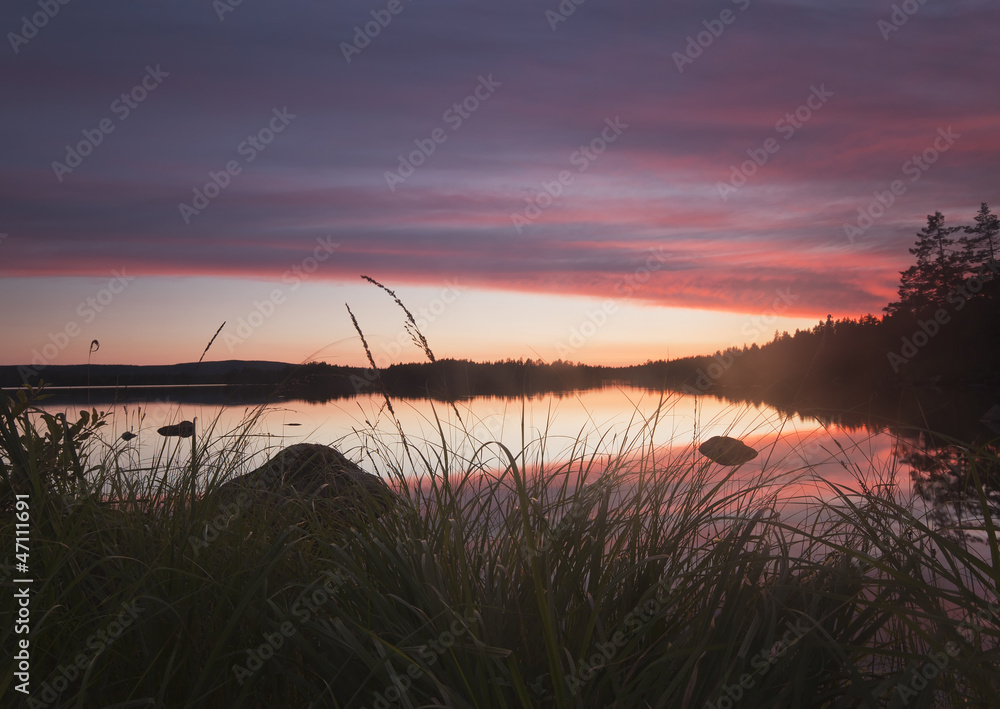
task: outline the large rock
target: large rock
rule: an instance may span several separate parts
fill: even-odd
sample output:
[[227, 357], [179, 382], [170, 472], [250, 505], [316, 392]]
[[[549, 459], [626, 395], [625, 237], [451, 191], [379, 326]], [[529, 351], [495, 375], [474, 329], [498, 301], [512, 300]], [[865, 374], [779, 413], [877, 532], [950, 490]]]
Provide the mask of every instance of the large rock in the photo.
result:
[[323, 499], [336, 502], [339, 508], [383, 512], [398, 501], [396, 494], [378, 477], [365, 471], [334, 448], [324, 445], [303, 443], [293, 445], [280, 451], [260, 467], [221, 485], [217, 491], [221, 500], [228, 501], [235, 499], [241, 502], [281, 501], [291, 499]]
[[722, 465], [731, 466], [740, 465], [756, 457], [758, 452], [737, 439], [725, 436], [715, 436], [702, 443], [698, 451], [713, 461]]

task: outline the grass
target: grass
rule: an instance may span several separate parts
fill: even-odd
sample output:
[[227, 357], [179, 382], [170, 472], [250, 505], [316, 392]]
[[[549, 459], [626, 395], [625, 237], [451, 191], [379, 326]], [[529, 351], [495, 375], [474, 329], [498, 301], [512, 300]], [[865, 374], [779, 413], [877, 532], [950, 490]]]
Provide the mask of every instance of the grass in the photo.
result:
[[[0, 522], [4, 558], [14, 558], [15, 492], [28, 495], [31, 525], [31, 703], [16, 690], [14, 573], [5, 573], [0, 634], [0, 692], [5, 706], [128, 707], [549, 707], [1000, 706], [999, 621], [992, 605], [1000, 592], [1000, 554], [993, 508], [985, 494], [970, 531], [985, 540], [986, 558], [912, 510], [885, 469], [857, 469], [853, 487], [829, 485], [794, 521], [782, 518], [792, 481], [810, 477], [809, 464], [791, 474], [778, 466], [749, 481], [686, 450], [666, 455], [650, 443], [663, 411], [634, 421], [625, 440], [576, 441], [568, 453], [556, 456], [544, 435], [515, 450], [487, 440], [451, 446], [449, 425], [438, 421], [439, 441], [407, 442], [400, 460], [398, 442], [374, 433], [366, 446], [367, 468], [376, 469], [402, 494], [399, 511], [379, 517], [324, 514], [304, 499], [265, 509], [216, 502], [214, 492], [226, 480], [245, 471], [254, 448], [252, 415], [234, 437], [202, 436], [196, 476], [166, 447], [149, 474], [138, 476], [95, 443], [102, 421], [95, 411], [71, 424], [40, 412], [30, 390], [13, 399], [0, 394]], [[975, 470], [997, 466], [995, 458], [974, 454]]]
[[[521, 417], [521, 448], [476, 438], [452, 404], [457, 425], [435, 419], [436, 440], [420, 442], [405, 433], [385, 395], [395, 434], [368, 432], [362, 456], [401, 494], [398, 509], [379, 516], [373, 508], [330, 510], [304, 498], [261, 507], [217, 492], [224, 482], [246, 471], [259, 452], [254, 434], [263, 407], [226, 435], [202, 434], [194, 461], [182, 461], [178, 446], [163, 446], [149, 469], [138, 470], [97, 436], [105, 420], [96, 410], [70, 423], [36, 407], [39, 391], [25, 390], [13, 400], [0, 392], [0, 535], [13, 548], [19, 514], [30, 518], [30, 699], [17, 692], [19, 668], [12, 651], [0, 666], [0, 693], [6, 705], [86, 707], [522, 707], [999, 706], [1000, 548], [987, 480], [999, 467], [992, 449], [968, 452], [971, 510], [960, 533], [933, 525], [896, 488], [897, 471], [872, 463], [852, 470], [856, 485], [839, 486], [819, 478], [808, 444], [772, 464], [769, 450], [761, 473], [750, 480], [737, 469], [721, 469], [689, 448], [665, 453], [652, 442], [669, 403], [645, 419], [637, 411], [625, 436], [607, 434], [593, 445], [581, 434], [565, 452], [546, 432], [530, 440]], [[4, 569], [2, 648], [17, 648], [14, 567]], [[411, 313], [390, 289], [369, 278], [402, 308], [414, 344], [435, 360]], [[805, 482], [822, 493], [799, 501]], [[984, 539], [982, 554], [967, 542], [973, 534]], [[348, 307], [373, 367], [370, 350]]]

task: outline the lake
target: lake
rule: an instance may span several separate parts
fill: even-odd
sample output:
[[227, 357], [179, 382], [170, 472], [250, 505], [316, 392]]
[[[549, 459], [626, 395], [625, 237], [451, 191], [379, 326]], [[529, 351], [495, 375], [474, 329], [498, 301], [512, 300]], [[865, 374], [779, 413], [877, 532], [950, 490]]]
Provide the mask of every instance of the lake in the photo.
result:
[[[609, 387], [519, 398], [479, 397], [450, 404], [428, 399], [393, 399], [394, 416], [381, 396], [364, 395], [322, 402], [282, 400], [267, 404], [226, 404], [221, 390], [195, 387], [131, 390], [125, 400], [120, 391], [90, 391], [96, 409], [109, 412], [108, 423], [93, 448], [96, 457], [110, 456], [138, 476], [180, 476], [189, 464], [192, 438], [161, 437], [156, 429], [185, 420], [195, 420], [201, 480], [211, 473], [214, 454], [223, 451], [238, 463], [225, 468], [247, 473], [283, 447], [302, 442], [331, 444], [368, 471], [391, 478], [393, 472], [420, 478], [423, 458], [433, 462], [441, 458], [442, 438], [448, 450], [449, 470], [457, 474], [471, 468], [488, 472], [504, 471], [508, 460], [498, 444], [506, 447], [525, 469], [550, 471], [573, 460], [573, 470], [591, 464], [591, 481], [609, 461], [656, 459], [658, 471], [665, 461], [705, 464], [696, 445], [718, 434], [738, 438], [758, 451], [757, 457], [735, 470], [711, 463], [707, 473], [725, 481], [720, 493], [740, 498], [739, 492], [765, 481], [778, 494], [773, 504], [783, 523], [804, 529], [838, 514], [824, 503], [834, 499], [833, 485], [845, 491], [879, 490], [881, 485], [895, 485], [894, 498], [936, 528], [944, 528], [985, 560], [990, 550], [964, 529], [982, 519], [975, 499], [965, 503], [963, 478], [956, 476], [955, 450], [879, 427], [846, 428], [783, 412], [763, 404], [739, 404], [709, 396], [654, 392], [632, 387]], [[85, 406], [87, 391], [56, 392], [72, 396], [76, 403], [45, 402], [44, 410], [67, 413], [73, 421]], [[410, 447], [409, 456], [403, 446], [400, 427]], [[126, 431], [136, 434], [130, 441], [120, 439]]]
[[[526, 448], [529, 460], [536, 460], [544, 445], [544, 460], [558, 463], [581, 455], [602, 457], [653, 445], [658, 455], [701, 459], [694, 445], [719, 434], [739, 438], [760, 452], [756, 458], [740, 467], [740, 479], [796, 473], [808, 468], [827, 482], [855, 487], [855, 470], [877, 470], [895, 477], [904, 496], [913, 493], [905, 459], [914, 442], [884, 430], [848, 429], [781, 412], [766, 405], [736, 404], [715, 398], [618, 386], [521, 398], [479, 397], [451, 404], [427, 399], [393, 399], [394, 419], [381, 396], [367, 395], [318, 403], [281, 400], [265, 405], [221, 403], [216, 391], [173, 388], [134, 390], [124, 399], [90, 406], [110, 413], [97, 448], [116, 456], [124, 468], [148, 470], [155, 460], [171, 454], [181, 466], [190, 458], [190, 440], [158, 436], [157, 428], [185, 420], [195, 420], [198, 445], [216, 449], [241, 438], [245, 445], [247, 471], [265, 461], [270, 453], [294, 443], [311, 442], [333, 445], [372, 472], [380, 472], [378, 461], [395, 461], [408, 476], [418, 474], [405, 456], [395, 418], [410, 444], [432, 457], [443, 439], [459, 460], [470, 458], [483, 443], [498, 441], [515, 454]], [[72, 420], [88, 405], [77, 391], [74, 403], [44, 402], [44, 410], [65, 411]], [[126, 430], [137, 435], [127, 442], [119, 438]], [[96, 402], [108, 393], [90, 392]]]

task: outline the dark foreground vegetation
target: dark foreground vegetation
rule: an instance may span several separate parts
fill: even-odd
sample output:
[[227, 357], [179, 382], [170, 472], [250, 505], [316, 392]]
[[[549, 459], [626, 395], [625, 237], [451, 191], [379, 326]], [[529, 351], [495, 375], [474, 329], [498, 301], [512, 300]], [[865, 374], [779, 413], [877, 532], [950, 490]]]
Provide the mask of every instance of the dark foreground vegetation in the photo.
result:
[[[856, 468], [853, 486], [825, 485], [821, 498], [801, 499], [795, 481], [811, 478], [810, 466], [778, 462], [751, 480], [684, 449], [666, 457], [649, 446], [656, 419], [636, 423], [627, 442], [590, 449], [581, 441], [568, 459], [554, 462], [546, 440], [527, 441], [522, 451], [483, 441], [472, 459], [427, 441], [403, 448], [424, 478], [405, 477], [396, 442], [372, 437], [362, 457], [401, 493], [399, 507], [379, 515], [357, 502], [333, 516], [310, 500], [292, 498], [279, 507], [241, 503], [218, 493], [223, 482], [247, 470], [253, 420], [229, 438], [205, 436], [193, 464], [182, 459], [187, 447], [165, 445], [152, 471], [122, 469], [114, 452], [98, 455], [92, 443], [104, 420], [93, 412], [69, 423], [34, 409], [30, 392], [11, 399], [0, 393], [0, 536], [5, 543], [0, 614], [0, 692], [4, 706], [129, 707], [716, 707], [997, 706], [1000, 702], [1000, 552], [996, 508], [981, 480], [999, 465], [994, 454], [965, 448], [967, 516], [959, 539], [912, 508], [896, 485], [896, 469]], [[30, 635], [16, 633], [18, 580], [30, 576]], [[30, 525], [27, 571], [13, 568], [17, 522]], [[28, 640], [30, 695], [19, 693], [18, 640]]]
[[[979, 445], [926, 433], [935, 446], [909, 454], [918, 498], [904, 494], [896, 464], [841, 462], [854, 482], [843, 486], [817, 478], [813, 448], [794, 451], [796, 461], [771, 459], [754, 475], [712, 463], [692, 448], [665, 453], [652, 445], [652, 433], [667, 410], [635, 423], [626, 441], [576, 442], [569, 454], [554, 455], [550, 440], [526, 440], [519, 451], [488, 440], [450, 447], [457, 433], [442, 422], [436, 442], [370, 435], [362, 450], [344, 451], [390, 481], [401, 499], [389, 510], [354, 499], [334, 513], [310, 497], [293, 495], [279, 505], [261, 505], [225, 494], [224, 483], [247, 471], [256, 452], [253, 416], [236, 431], [206, 432], [187, 459], [187, 443], [163, 446], [150, 469], [123, 466], [116, 445], [95, 445], [105, 418], [93, 409], [70, 421], [37, 408], [39, 391], [24, 389], [10, 396], [0, 391], [0, 589], [0, 695], [4, 706], [47, 707], [693, 707], [1000, 707], [1000, 467], [995, 440]], [[736, 392], [797, 407], [863, 393], [871, 400], [917, 382], [980, 386], [996, 382], [995, 346], [968, 352], [958, 345], [995, 342], [996, 282], [983, 274], [974, 293], [969, 265], [997, 235], [984, 204], [984, 240], [967, 240], [960, 252], [935, 214], [916, 245], [917, 265], [903, 274], [899, 297], [882, 318], [822, 323], [809, 332], [780, 336], [764, 347], [620, 370], [529, 362], [476, 364], [438, 361], [420, 335], [429, 363], [368, 370], [309, 365], [291, 371], [271, 363], [225, 372], [234, 388], [270, 377], [287, 394], [380, 391], [391, 416], [393, 394], [466, 396], [486, 387], [519, 387], [520, 393], [580, 388], [614, 380], [700, 392]], [[939, 315], [961, 285], [965, 305]], [[951, 505], [925, 511], [919, 497]]]

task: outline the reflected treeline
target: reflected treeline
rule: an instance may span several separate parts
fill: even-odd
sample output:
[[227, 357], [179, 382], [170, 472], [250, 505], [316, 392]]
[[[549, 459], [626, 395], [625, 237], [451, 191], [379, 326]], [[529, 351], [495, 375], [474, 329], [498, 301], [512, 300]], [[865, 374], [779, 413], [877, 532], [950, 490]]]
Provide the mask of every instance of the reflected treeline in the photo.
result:
[[[81, 386], [77, 390], [49, 391], [61, 401], [96, 403], [142, 399], [214, 404], [261, 403], [283, 399], [322, 402], [384, 392], [395, 398], [430, 398], [447, 402], [476, 397], [511, 397], [571, 394], [576, 391], [618, 385], [637, 387], [654, 392], [670, 391], [714, 396], [731, 402], [770, 406], [790, 415], [798, 415], [849, 428], [886, 427], [899, 431], [911, 429], [930, 430], [963, 440], [988, 433], [979, 420], [998, 400], [994, 386], [956, 386], [954, 382], [905, 382], [836, 375], [849, 367], [832, 354], [829, 368], [819, 365], [799, 371], [792, 360], [774, 359], [774, 374], [754, 376], [750, 361], [738, 360], [706, 386], [705, 374], [718, 359], [692, 358], [620, 368], [515, 360], [482, 363], [447, 359], [429, 363], [394, 365], [378, 371], [318, 363], [257, 367], [245, 362], [240, 368], [194, 377], [133, 366], [126, 375], [112, 367], [92, 367], [90, 389], [76, 367], [50, 368], [45, 379], [48, 386]], [[759, 349], [764, 360], [771, 351], [767, 346]], [[844, 357], [853, 358], [857, 350], [847, 349]], [[195, 386], [212, 383], [226, 385], [221, 387]], [[16, 386], [9, 376], [2, 384]]]
[[908, 466], [914, 490], [926, 503], [931, 517], [937, 527], [957, 539], [970, 541], [976, 536], [966, 531], [970, 527], [981, 526], [984, 502], [993, 516], [1000, 514], [1000, 447], [995, 442], [969, 445], [922, 433], [913, 438], [899, 438], [895, 453], [899, 461]]
[[482, 363], [465, 360], [443, 359], [434, 362], [392, 365], [377, 371], [312, 363], [298, 367], [279, 385], [280, 393], [293, 399], [322, 400], [385, 392], [395, 398], [428, 398], [445, 401], [454, 401], [482, 396], [513, 397], [569, 394], [578, 390], [598, 388], [613, 383], [619, 379], [620, 370], [609, 367], [578, 365], [562, 362], [548, 364], [529, 360], [510, 360]]
[[[844, 392], [833, 392], [822, 407], [812, 403], [790, 404], [736, 388], [729, 388], [715, 392], [716, 397], [733, 403], [771, 406], [785, 415], [817, 420], [825, 425], [833, 425], [849, 430], [884, 430], [900, 436], [911, 436], [920, 431], [931, 431], [943, 436], [965, 441], [989, 441], [998, 435], [982, 420], [996, 404], [997, 394], [988, 389], [929, 386], [909, 386], [896, 389], [886, 388], [880, 391], [869, 392], [869, 397], [850, 403], [844, 400]], [[844, 404], [840, 408], [836, 404], [838, 400]]]
[[829, 316], [811, 329], [781, 333], [762, 346], [733, 347], [710, 356], [654, 361], [628, 367], [589, 366], [562, 361], [507, 360], [481, 363], [450, 359], [414, 364], [395, 364], [378, 371], [318, 363], [299, 365], [270, 362], [212, 362], [166, 366], [76, 366], [0, 367], [0, 387], [14, 387], [41, 381], [58, 386], [109, 386], [114, 392], [87, 391], [86, 397], [116, 397], [129, 388], [158, 385], [226, 384], [225, 390], [208, 393], [177, 390], [174, 398], [197, 396], [256, 404], [281, 398], [319, 402], [368, 394], [453, 401], [481, 396], [512, 397], [558, 394], [619, 384], [659, 391], [669, 390], [754, 403], [848, 427], [884, 427], [929, 430], [964, 441], [987, 433], [978, 419], [1000, 400], [1000, 265], [1000, 221], [984, 203], [971, 225], [947, 227], [940, 211], [930, 216], [909, 252], [917, 258], [915, 264], [901, 273], [898, 300], [886, 306], [883, 315], [837, 320]]
[[[862, 378], [849, 380], [828, 376], [822, 368], [795, 382], [794, 366], [782, 367], [787, 374], [768, 385], [728, 385], [720, 383], [696, 387], [712, 358], [690, 358], [621, 368], [512, 360], [484, 363], [446, 359], [430, 363], [394, 365], [379, 371], [317, 363], [258, 367], [251, 363], [193, 381], [175, 373], [146, 372], [140, 367], [126, 376], [93, 368], [91, 383], [110, 387], [106, 389], [49, 390], [61, 401], [98, 404], [118, 401], [155, 400], [212, 404], [254, 404], [285, 400], [301, 400], [318, 403], [385, 391], [393, 398], [429, 398], [442, 401], [455, 401], [477, 397], [519, 398], [525, 396], [572, 395], [575, 391], [620, 385], [641, 388], [656, 394], [666, 391], [713, 396], [733, 403], [772, 407], [788, 415], [795, 415], [850, 429], [868, 428], [887, 429], [904, 436], [915, 430], [929, 430], [961, 440], [983, 439], [991, 433], [979, 419], [998, 402], [993, 388], [890, 382], [869, 383]], [[53, 367], [51, 384], [65, 386], [80, 383], [71, 371], [67, 377]], [[224, 387], [190, 386], [214, 381]], [[157, 385], [168, 385], [162, 389], [144, 388]]]
[[883, 314], [836, 320], [829, 316], [811, 329], [779, 334], [763, 346], [733, 347], [710, 356], [670, 362], [650, 362], [631, 369], [628, 379], [643, 386], [679, 388], [690, 393], [709, 393], [732, 400], [765, 403], [782, 410], [816, 416], [831, 423], [860, 425], [881, 421], [936, 431], [967, 440], [982, 414], [1000, 399], [1000, 261], [1000, 221], [984, 202], [970, 225], [947, 226], [940, 211], [931, 215], [909, 251], [916, 263], [900, 273], [898, 300], [885, 306]]

